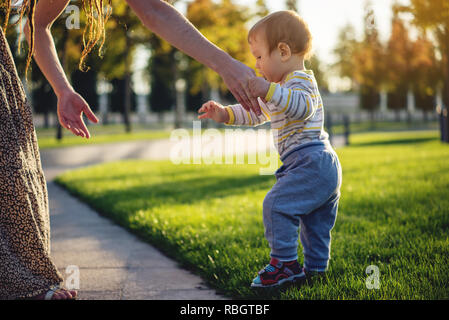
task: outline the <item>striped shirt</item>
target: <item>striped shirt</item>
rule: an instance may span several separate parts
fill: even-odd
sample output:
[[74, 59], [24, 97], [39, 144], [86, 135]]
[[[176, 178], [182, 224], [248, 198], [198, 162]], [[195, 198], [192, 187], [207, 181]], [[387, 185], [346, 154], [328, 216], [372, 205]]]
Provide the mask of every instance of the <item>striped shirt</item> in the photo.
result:
[[228, 106], [225, 108], [229, 115], [229, 121], [224, 124], [231, 125], [242, 125], [257, 126], [271, 120], [271, 127], [273, 134], [274, 144], [281, 157], [289, 151], [302, 144], [315, 141], [327, 141], [329, 137], [328, 133], [324, 129], [324, 115], [323, 104], [314, 75], [312, 70], [293, 71], [288, 75], [283, 85], [271, 83], [270, 88], [265, 98], [266, 104], [259, 97], [258, 99], [262, 113], [259, 117], [252, 111], [247, 111], [239, 104]]
[[11, 8], [18, 8], [22, 6], [23, 2], [23, 0], [12, 0], [11, 3]]

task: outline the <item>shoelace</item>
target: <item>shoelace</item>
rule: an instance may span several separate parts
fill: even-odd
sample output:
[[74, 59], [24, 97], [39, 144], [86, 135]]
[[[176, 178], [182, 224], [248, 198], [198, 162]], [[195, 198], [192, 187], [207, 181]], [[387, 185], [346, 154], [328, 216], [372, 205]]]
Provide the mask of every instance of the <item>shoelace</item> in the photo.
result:
[[270, 272], [274, 272], [276, 270], [275, 267], [270, 264], [268, 264], [264, 269], [265, 271]]

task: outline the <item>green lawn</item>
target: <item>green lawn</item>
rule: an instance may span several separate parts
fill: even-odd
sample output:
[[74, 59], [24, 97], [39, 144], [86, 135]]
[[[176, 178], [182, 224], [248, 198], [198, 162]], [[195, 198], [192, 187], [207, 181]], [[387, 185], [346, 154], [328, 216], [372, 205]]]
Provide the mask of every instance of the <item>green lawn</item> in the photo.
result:
[[[332, 234], [332, 258], [327, 278], [313, 284], [288, 288], [278, 293], [262, 294], [249, 288], [252, 278], [269, 260], [269, 247], [263, 235], [262, 201], [276, 179], [272, 176], [260, 176], [258, 165], [174, 165], [168, 161], [128, 161], [96, 166], [66, 173], [56, 180], [99, 211], [161, 249], [186, 267], [201, 275], [211, 286], [233, 298], [328, 299], [449, 299], [449, 145], [440, 143], [436, 131], [417, 132], [359, 134], [352, 137], [352, 146], [337, 150], [343, 166], [342, 196], [337, 221]], [[367, 289], [365, 283], [367, 276], [365, 270], [370, 265], [377, 265], [380, 271], [380, 289]]]
[[[102, 144], [131, 141], [161, 139], [169, 139], [171, 132], [169, 128], [159, 124], [155, 129], [141, 124], [133, 124], [132, 133], [125, 133], [124, 125], [120, 124], [100, 125], [90, 124], [88, 128], [91, 134], [91, 139], [86, 139], [75, 136], [67, 130], [63, 128], [63, 140], [56, 140], [56, 128], [37, 128], [38, 143], [41, 150], [53, 148], [67, 147], [91, 144]], [[409, 124], [406, 122], [390, 122], [384, 121], [375, 123], [365, 122], [355, 122], [351, 124], [351, 133], [357, 133], [369, 131], [386, 131], [419, 130], [428, 129], [438, 130], [438, 123], [434, 121], [424, 122], [416, 122]], [[344, 129], [343, 125], [336, 125], [332, 127], [333, 134], [344, 134]], [[269, 125], [264, 125], [263, 129], [269, 128]], [[222, 128], [218, 130], [223, 130], [223, 126]]]
[[[350, 133], [360, 133], [378, 131], [382, 132], [399, 131], [422, 130], [439, 130], [439, 121], [414, 121], [409, 123], [406, 121], [379, 121], [371, 123], [370, 121], [358, 122], [355, 121], [350, 124]], [[344, 126], [341, 124], [337, 124], [332, 127], [333, 134], [344, 134]]]
[[126, 133], [123, 125], [90, 125], [88, 129], [91, 134], [91, 139], [86, 139], [74, 135], [69, 131], [63, 128], [63, 140], [56, 140], [56, 128], [50, 128], [47, 129], [43, 128], [36, 129], [39, 147], [41, 150], [53, 148], [67, 147], [90, 144], [100, 144], [121, 142], [143, 140], [164, 139], [170, 137], [170, 130], [158, 129], [157, 130], [145, 128], [140, 125], [134, 125], [132, 133]]

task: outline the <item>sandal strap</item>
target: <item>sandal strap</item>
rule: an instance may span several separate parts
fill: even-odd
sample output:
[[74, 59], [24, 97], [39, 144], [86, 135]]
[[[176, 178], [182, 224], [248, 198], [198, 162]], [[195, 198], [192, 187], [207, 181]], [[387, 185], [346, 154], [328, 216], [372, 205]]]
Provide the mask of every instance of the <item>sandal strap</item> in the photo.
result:
[[60, 286], [58, 285], [54, 286], [52, 286], [47, 292], [44, 298], [44, 300], [52, 300], [52, 298], [54, 295], [56, 291], [60, 289]]

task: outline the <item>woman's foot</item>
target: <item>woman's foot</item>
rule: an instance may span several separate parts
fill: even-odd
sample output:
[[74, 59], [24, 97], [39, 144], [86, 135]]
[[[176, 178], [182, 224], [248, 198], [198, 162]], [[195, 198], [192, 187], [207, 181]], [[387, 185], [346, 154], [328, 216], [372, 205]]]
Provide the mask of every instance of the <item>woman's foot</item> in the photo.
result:
[[68, 290], [60, 288], [55, 288], [57, 289], [50, 289], [46, 292], [31, 298], [33, 300], [72, 300], [76, 298], [77, 296], [77, 291], [73, 290]]

